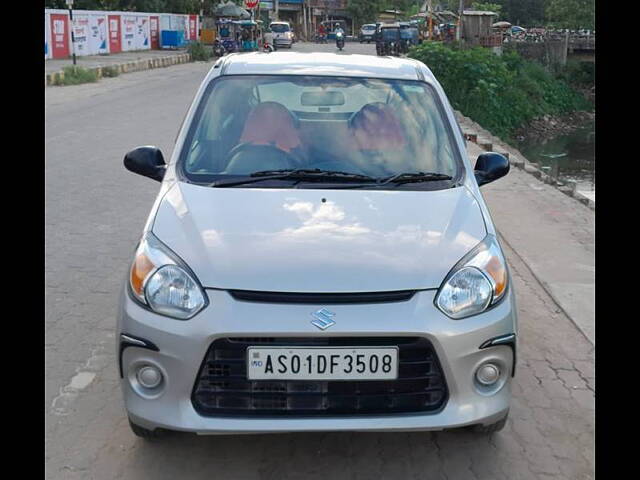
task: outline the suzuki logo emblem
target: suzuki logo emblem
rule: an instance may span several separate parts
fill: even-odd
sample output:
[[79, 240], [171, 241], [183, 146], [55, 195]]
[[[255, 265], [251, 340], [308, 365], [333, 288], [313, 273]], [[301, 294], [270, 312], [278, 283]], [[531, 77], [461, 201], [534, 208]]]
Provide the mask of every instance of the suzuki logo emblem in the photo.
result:
[[314, 321], [311, 321], [312, 324], [322, 330], [324, 330], [337, 323], [331, 319], [336, 314], [324, 308], [323, 308], [311, 314], [315, 319]]

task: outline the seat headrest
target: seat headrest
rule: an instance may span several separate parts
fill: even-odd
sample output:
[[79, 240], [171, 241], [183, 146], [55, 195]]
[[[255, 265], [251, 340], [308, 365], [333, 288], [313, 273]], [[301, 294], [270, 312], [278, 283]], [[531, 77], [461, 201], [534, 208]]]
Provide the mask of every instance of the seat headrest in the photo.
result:
[[359, 150], [390, 150], [406, 147], [406, 140], [402, 126], [392, 108], [389, 105], [379, 102], [364, 105], [351, 119], [350, 126], [355, 143], [355, 148]]
[[280, 103], [268, 101], [261, 103], [254, 108], [249, 115], [245, 124], [240, 140], [241, 144], [245, 142], [260, 145], [273, 145], [285, 151], [290, 152], [301, 145], [301, 141], [295, 126], [295, 121], [291, 112]]

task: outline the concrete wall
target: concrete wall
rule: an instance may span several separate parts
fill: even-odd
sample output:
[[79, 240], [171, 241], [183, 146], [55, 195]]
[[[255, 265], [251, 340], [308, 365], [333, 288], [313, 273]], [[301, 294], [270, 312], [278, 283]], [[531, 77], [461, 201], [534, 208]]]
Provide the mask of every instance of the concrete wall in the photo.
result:
[[[167, 14], [136, 12], [124, 12], [73, 10], [73, 23], [69, 22], [69, 11], [62, 9], [45, 9], [45, 59], [52, 58], [68, 58], [72, 53], [71, 30], [73, 29], [75, 40], [75, 56], [103, 54], [111, 53], [111, 49], [117, 46], [118, 51], [147, 50], [153, 47], [159, 48], [157, 41], [152, 41], [151, 20], [157, 18], [165, 19], [160, 25], [160, 31], [170, 28], [184, 32], [184, 39], [191, 41], [198, 40], [199, 28], [199, 18], [195, 15]], [[119, 19], [118, 41], [114, 41], [109, 37], [112, 33], [109, 19]]]

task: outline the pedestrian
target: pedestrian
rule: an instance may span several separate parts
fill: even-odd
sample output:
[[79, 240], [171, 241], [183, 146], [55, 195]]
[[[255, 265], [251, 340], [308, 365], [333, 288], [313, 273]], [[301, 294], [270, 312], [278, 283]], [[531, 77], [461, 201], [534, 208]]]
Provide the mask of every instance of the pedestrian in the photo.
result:
[[324, 24], [321, 23], [319, 28], [318, 31], [319, 37], [321, 42], [324, 42], [325, 38], [326, 30]]

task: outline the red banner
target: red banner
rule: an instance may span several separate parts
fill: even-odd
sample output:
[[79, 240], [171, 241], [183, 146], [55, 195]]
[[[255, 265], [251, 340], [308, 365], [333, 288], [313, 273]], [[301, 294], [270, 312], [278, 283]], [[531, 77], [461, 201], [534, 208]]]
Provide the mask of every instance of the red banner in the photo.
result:
[[70, 41], [68, 16], [65, 14], [50, 14], [51, 28], [52, 58], [68, 58], [70, 55]]
[[189, 40], [195, 41], [198, 40], [197, 21], [197, 15], [190, 15], [189, 18]]
[[159, 16], [150, 16], [150, 26], [151, 48], [154, 49], [160, 49], [159, 42]]
[[121, 21], [119, 15], [108, 15], [108, 26], [109, 48], [110, 53], [117, 53], [121, 52]]

